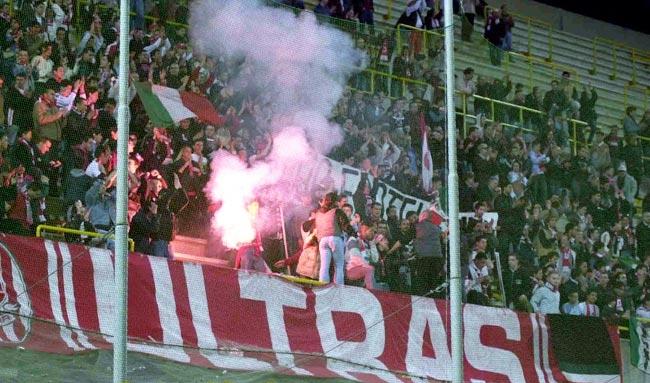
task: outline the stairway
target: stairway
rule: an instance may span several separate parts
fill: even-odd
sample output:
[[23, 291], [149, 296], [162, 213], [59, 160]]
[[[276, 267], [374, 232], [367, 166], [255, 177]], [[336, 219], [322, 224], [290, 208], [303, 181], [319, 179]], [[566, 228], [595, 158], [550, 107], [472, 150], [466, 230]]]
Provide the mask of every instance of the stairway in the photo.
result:
[[[630, 53], [617, 52], [616, 71], [616, 78], [611, 77], [615, 63], [610, 51], [604, 47], [597, 47], [594, 58], [592, 40], [557, 30], [553, 30], [553, 62], [562, 67], [575, 68], [578, 78], [578, 91], [582, 91], [582, 85], [591, 83], [598, 93], [599, 99], [596, 105], [596, 110], [599, 116], [598, 127], [608, 132], [610, 124], [620, 125], [626, 105], [633, 105], [642, 111], [649, 108], [646, 88], [650, 85], [650, 67], [638, 65], [636, 69], [637, 86], [629, 89], [629, 98], [624, 96], [627, 87], [633, 77], [633, 69]], [[525, 85], [526, 92], [530, 92], [528, 66], [521, 59], [506, 67], [505, 63], [500, 67], [495, 67], [489, 64], [487, 42], [482, 38], [483, 20], [477, 19], [472, 43], [465, 43], [460, 40], [460, 17], [455, 15], [455, 40], [457, 48], [455, 59], [456, 70], [459, 75], [465, 67], [473, 67], [479, 75], [502, 78], [508, 72], [514, 83], [520, 82]], [[404, 0], [375, 0], [375, 23], [381, 28], [392, 29], [408, 1]], [[532, 24], [531, 29], [531, 52], [536, 58], [543, 59], [549, 56], [548, 30]], [[560, 77], [562, 69], [553, 70], [549, 64], [534, 65], [532, 77], [532, 84], [541, 88], [544, 92], [550, 88], [550, 80]], [[525, 51], [528, 31], [524, 25], [516, 25], [513, 31], [513, 43], [515, 50]], [[317, 0], [307, 0], [305, 3], [308, 10], [312, 10]], [[390, 3], [392, 3], [392, 11], [388, 17]]]

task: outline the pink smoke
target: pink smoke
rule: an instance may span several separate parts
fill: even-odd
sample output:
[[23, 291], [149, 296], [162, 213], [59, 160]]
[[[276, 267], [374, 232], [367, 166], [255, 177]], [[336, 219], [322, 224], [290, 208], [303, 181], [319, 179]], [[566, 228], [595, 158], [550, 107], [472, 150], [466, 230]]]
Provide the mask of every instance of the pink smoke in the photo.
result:
[[[320, 176], [324, 156], [341, 143], [342, 133], [339, 126], [328, 121], [331, 111], [343, 93], [347, 79], [356, 71], [352, 65], [363, 63], [365, 55], [357, 50], [349, 35], [318, 23], [313, 14], [304, 13], [297, 17], [286, 9], [268, 7], [255, 0], [238, 0], [224, 1], [196, 0], [192, 5], [190, 36], [194, 45], [204, 53], [218, 57], [245, 58], [244, 67], [231, 82], [236, 85], [253, 84], [264, 91], [258, 97], [271, 116], [271, 121], [256, 128], [269, 132], [273, 138], [273, 149], [266, 158], [256, 160], [249, 166], [230, 153], [220, 153], [211, 162], [212, 174], [206, 189], [211, 200], [220, 205], [212, 221], [212, 227], [221, 235], [223, 244], [231, 249], [254, 240], [257, 233], [271, 233], [279, 228], [278, 207], [283, 206], [286, 219], [300, 212], [297, 206], [305, 196], [313, 196], [317, 189], [334, 188], [337, 180]], [[253, 217], [247, 207], [253, 202], [259, 203], [259, 211]]]

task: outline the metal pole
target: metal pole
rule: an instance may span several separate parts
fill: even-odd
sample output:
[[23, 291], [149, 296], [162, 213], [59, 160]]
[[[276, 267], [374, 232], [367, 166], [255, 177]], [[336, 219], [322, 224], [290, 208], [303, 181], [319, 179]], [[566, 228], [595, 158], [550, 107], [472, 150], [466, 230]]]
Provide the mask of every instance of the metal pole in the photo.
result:
[[446, 79], [446, 95], [448, 163], [449, 250], [450, 292], [451, 345], [452, 359], [452, 383], [463, 383], [463, 353], [462, 324], [462, 290], [460, 253], [458, 182], [456, 146], [456, 129], [454, 95], [455, 84], [454, 79], [454, 44], [453, 7], [452, 0], [444, 0], [445, 51]]
[[120, 0], [119, 63], [119, 85], [118, 116], [117, 120], [118, 130], [117, 157], [117, 188], [115, 242], [115, 277], [116, 295], [115, 324], [113, 342], [114, 363], [113, 368], [113, 383], [119, 383], [126, 382], [127, 358], [127, 303], [128, 259], [128, 231], [127, 210], [128, 188], [127, 182], [128, 148], [129, 127], [128, 122], [129, 117], [128, 102], [129, 77], [130, 73], [129, 66], [129, 13], [130, 7], [129, 0]]
[[[287, 241], [286, 228], [283, 210], [283, 208], [281, 205], [279, 209], [280, 215], [282, 232], [284, 248], [285, 260], [289, 258], [288, 244]], [[291, 275], [290, 267], [288, 266], [287, 265], [286, 269], [288, 275]]]

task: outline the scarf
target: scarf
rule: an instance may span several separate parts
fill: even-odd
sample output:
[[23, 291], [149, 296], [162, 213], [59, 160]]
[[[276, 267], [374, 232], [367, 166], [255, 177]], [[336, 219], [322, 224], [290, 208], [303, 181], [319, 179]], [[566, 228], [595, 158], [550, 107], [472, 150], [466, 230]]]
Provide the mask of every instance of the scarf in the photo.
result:
[[546, 281], [545, 286], [554, 293], [558, 292], [558, 289], [550, 283]]

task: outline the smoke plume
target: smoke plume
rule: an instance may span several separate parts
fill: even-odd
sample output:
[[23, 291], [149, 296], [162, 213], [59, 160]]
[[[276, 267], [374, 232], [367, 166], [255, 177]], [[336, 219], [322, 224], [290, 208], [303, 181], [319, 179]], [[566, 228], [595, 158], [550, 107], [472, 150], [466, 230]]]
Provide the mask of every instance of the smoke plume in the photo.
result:
[[[273, 149], [267, 157], [249, 167], [228, 153], [219, 153], [212, 161], [212, 174], [207, 189], [209, 197], [220, 205], [211, 225], [221, 234], [224, 245], [231, 248], [254, 239], [256, 233], [270, 232], [278, 228], [277, 207], [282, 204], [286, 215], [291, 217], [304, 194], [314, 195], [317, 187], [334, 187], [320, 180], [315, 184], [307, 179], [322, 158], [341, 142], [343, 136], [339, 126], [327, 120], [343, 92], [348, 79], [365, 60], [364, 54], [355, 48], [350, 36], [340, 31], [319, 23], [312, 13], [303, 12], [298, 16], [285, 8], [269, 7], [256, 0], [237, 0], [223, 1], [202, 0], [193, 2], [190, 23], [190, 35], [194, 46], [207, 55], [243, 62], [235, 78], [229, 80], [239, 91], [251, 89], [257, 101], [268, 115], [265, 119], [257, 115], [258, 129], [267, 132], [273, 137]], [[259, 211], [251, 212], [249, 207], [252, 202], [259, 202]]]

